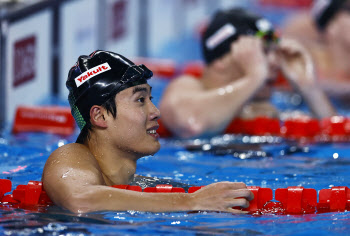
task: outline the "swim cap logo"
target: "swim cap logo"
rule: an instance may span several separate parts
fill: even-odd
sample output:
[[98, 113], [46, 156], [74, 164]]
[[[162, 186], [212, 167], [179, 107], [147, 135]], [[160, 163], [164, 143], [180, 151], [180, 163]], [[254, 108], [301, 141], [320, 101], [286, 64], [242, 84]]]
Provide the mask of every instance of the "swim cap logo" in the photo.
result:
[[232, 24], [228, 23], [227, 23], [218, 30], [211, 36], [207, 39], [206, 43], [206, 47], [210, 50], [214, 49], [215, 48], [224, 41], [236, 33], [236, 29]]
[[75, 82], [78, 88], [80, 86], [87, 81], [95, 76], [96, 76], [111, 69], [111, 68], [107, 62], [92, 68], [86, 71], [82, 74], [75, 78]]

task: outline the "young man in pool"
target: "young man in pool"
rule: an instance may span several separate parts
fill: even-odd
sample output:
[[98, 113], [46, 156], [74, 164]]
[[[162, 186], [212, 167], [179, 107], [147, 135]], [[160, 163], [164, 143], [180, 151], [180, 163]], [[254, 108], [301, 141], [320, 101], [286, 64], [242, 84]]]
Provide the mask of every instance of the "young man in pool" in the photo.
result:
[[245, 208], [249, 206], [249, 201], [253, 199], [253, 195], [243, 183], [223, 182], [211, 184], [193, 193], [146, 193], [114, 188], [109, 186], [130, 183], [134, 178], [137, 160], [143, 156], [156, 154], [160, 147], [156, 131], [158, 127], [159, 111], [151, 101], [151, 88], [146, 82], [154, 74], [143, 65], [138, 66], [119, 54], [105, 51], [97, 51], [87, 56], [80, 56], [75, 66], [70, 69], [66, 84], [69, 91], [69, 100], [73, 115], [81, 131], [76, 143], [64, 145], [53, 152], [48, 159], [45, 165], [42, 178], [44, 188], [48, 195], [55, 204], [76, 213], [111, 210], [120, 211], [131, 210], [156, 212], [209, 210], [242, 213], [231, 207], [240, 207]]
[[291, 15], [284, 25], [283, 29], [283, 33], [298, 40], [308, 49], [312, 56], [317, 71], [319, 76], [319, 82], [323, 90], [333, 98], [343, 102], [346, 106], [350, 97], [350, 68], [348, 64], [350, 53], [349, 49], [350, 45], [350, 38], [348, 29], [350, 26], [350, 0], [315, 0], [310, 10], [299, 11], [295, 14]]
[[279, 112], [270, 102], [271, 83], [276, 78], [277, 70], [281, 70], [290, 83], [306, 102], [315, 116], [319, 118], [331, 116], [336, 114], [328, 99], [317, 86], [313, 69], [313, 64], [310, 57], [301, 45], [294, 41], [286, 39], [281, 39], [277, 43], [271, 23], [262, 17], [255, 15], [243, 9], [235, 8], [234, 9], [218, 11], [208, 26], [202, 37], [202, 46], [204, 58], [206, 63], [202, 77], [198, 79], [189, 75], [184, 75], [171, 81], [164, 94], [160, 103], [160, 110], [162, 114], [162, 121], [167, 129], [175, 136], [183, 138], [201, 137], [222, 134], [234, 118], [251, 119], [258, 116], [263, 116], [273, 118], [279, 118]]

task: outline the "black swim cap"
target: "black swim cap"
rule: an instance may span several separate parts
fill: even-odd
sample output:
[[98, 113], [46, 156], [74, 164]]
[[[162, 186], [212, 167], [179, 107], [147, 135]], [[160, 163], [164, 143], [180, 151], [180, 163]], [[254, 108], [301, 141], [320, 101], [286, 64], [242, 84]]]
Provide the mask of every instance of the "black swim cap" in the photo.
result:
[[262, 37], [267, 40], [276, 40], [276, 38], [272, 24], [266, 19], [260, 16], [256, 15], [241, 8], [234, 8], [229, 10], [219, 10], [212, 19], [203, 35], [201, 45], [202, 43], [202, 50], [204, 58], [207, 64], [209, 64], [216, 59], [219, 58], [230, 51], [231, 43], [236, 40], [237, 40], [240, 35], [256, 35]]
[[311, 11], [314, 18], [316, 24], [319, 30], [324, 30], [330, 21], [333, 19], [337, 12], [344, 8], [345, 4], [348, 0], [316, 0], [314, 3]]
[[79, 57], [75, 65], [70, 69], [66, 85], [69, 91], [68, 99], [71, 107], [71, 112], [81, 130], [83, 129], [86, 124], [90, 119], [90, 110], [93, 105], [101, 105], [117, 93], [127, 88], [137, 85], [147, 83], [147, 79], [151, 78], [153, 74], [146, 66], [142, 65], [138, 66], [123, 56], [112, 52], [98, 50], [87, 56], [84, 55]]

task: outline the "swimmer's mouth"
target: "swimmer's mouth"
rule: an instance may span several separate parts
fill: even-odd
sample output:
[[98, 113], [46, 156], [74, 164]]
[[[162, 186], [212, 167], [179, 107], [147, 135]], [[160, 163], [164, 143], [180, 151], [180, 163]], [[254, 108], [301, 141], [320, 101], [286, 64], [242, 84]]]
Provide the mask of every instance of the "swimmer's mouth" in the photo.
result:
[[150, 134], [157, 134], [156, 130], [160, 127], [157, 125], [158, 126], [154, 126], [147, 130], [147, 133]]

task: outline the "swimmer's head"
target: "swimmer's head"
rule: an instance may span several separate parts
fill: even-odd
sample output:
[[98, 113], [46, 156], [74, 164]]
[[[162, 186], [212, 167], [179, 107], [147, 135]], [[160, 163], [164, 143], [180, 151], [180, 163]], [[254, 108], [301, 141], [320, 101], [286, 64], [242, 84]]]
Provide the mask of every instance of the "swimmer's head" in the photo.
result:
[[266, 19], [260, 16], [256, 15], [241, 8], [235, 8], [228, 10], [219, 10], [214, 16], [204, 32], [202, 39], [202, 49], [204, 58], [207, 64], [209, 64], [216, 59], [221, 57], [230, 51], [231, 43], [236, 40], [242, 35], [254, 35], [263, 38], [266, 44], [277, 41], [272, 24]]
[[110, 99], [114, 99], [115, 95], [124, 89], [138, 85], [147, 83], [147, 79], [151, 78], [153, 74], [146, 66], [142, 65], [138, 66], [120, 54], [106, 51], [97, 50], [88, 56], [83, 55], [79, 57], [75, 65], [70, 69], [66, 85], [69, 91], [68, 99], [71, 107], [71, 112], [77, 124], [82, 131], [89, 127], [90, 127], [90, 110], [93, 105], [102, 105]]
[[336, 15], [339, 11], [343, 10], [350, 11], [350, 1], [348, 0], [316, 0], [313, 5], [311, 11], [314, 18], [316, 24], [319, 30], [322, 31], [326, 28], [328, 24]]

